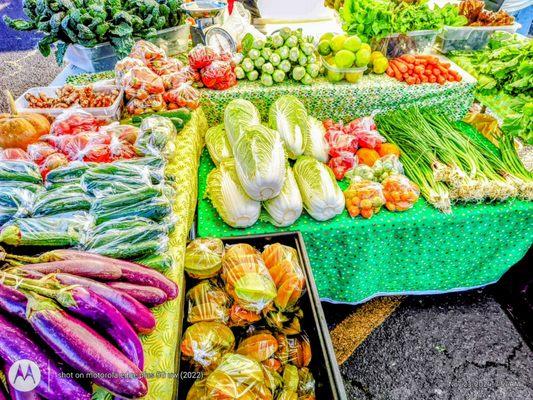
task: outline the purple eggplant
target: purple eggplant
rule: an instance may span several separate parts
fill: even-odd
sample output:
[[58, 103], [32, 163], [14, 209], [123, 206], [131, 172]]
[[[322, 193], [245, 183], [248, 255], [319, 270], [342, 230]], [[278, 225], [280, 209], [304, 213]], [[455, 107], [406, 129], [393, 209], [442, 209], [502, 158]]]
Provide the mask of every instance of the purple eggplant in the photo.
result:
[[8, 394], [2, 382], [0, 380], [0, 400], [9, 400]]
[[26, 317], [26, 297], [22, 293], [15, 289], [9, 286], [0, 283], [0, 309], [3, 310], [10, 315], [13, 315], [23, 319], [27, 318]]
[[43, 397], [49, 399], [65, 400], [69, 399], [90, 400], [92, 396], [90, 392], [85, 389], [76, 381], [64, 375], [64, 372], [56, 363], [48, 352], [31, 340], [27, 332], [14, 324], [5, 317], [0, 314], [0, 359], [4, 360], [6, 365], [11, 365], [17, 361], [23, 359], [31, 360], [37, 365], [41, 373], [41, 380], [34, 391]]
[[71, 316], [57, 306], [53, 301], [33, 293], [28, 295], [28, 320], [41, 339], [51, 347], [63, 361], [73, 368], [91, 378], [94, 383], [101, 386], [116, 395], [126, 398], [134, 398], [141, 397], [147, 394], [147, 381], [138, 367], [109, 342], [84, 323]]
[[88, 289], [109, 302], [128, 320], [136, 331], [142, 333], [146, 334], [151, 332], [155, 329], [156, 321], [150, 309], [129, 295], [123, 292], [110, 287], [105, 284], [90, 279], [67, 274], [59, 273], [61, 274], [55, 274], [55, 278], [61, 283], [65, 285], [78, 285]]
[[121, 291], [128, 294], [145, 305], [152, 306], [158, 305], [164, 303], [168, 298], [166, 293], [160, 289], [155, 287], [148, 286], [144, 286], [133, 284], [126, 282], [108, 282], [107, 285], [113, 288]]
[[87, 259], [82, 260], [70, 260], [41, 263], [27, 265], [20, 267], [21, 270], [36, 271], [44, 274], [57, 273], [67, 273], [83, 277], [101, 280], [117, 280], [121, 278], [122, 272], [120, 268], [110, 263], [99, 260]]
[[[92, 253], [66, 249], [59, 249], [42, 254], [37, 258], [26, 257], [22, 256], [14, 256], [18, 260], [24, 262], [33, 262], [30, 260], [38, 260], [38, 262], [51, 262], [72, 261], [79, 260], [99, 262], [108, 265], [112, 265], [121, 270], [121, 276], [119, 279], [130, 283], [159, 288], [167, 294], [169, 299], [173, 299], [177, 297], [178, 293], [178, 288], [176, 284], [157, 271], [142, 265], [122, 260], [115, 259]], [[118, 279], [106, 279], [95, 276], [89, 276], [70, 271], [59, 271], [100, 280], [113, 280]], [[48, 273], [45, 270], [40, 272]]]

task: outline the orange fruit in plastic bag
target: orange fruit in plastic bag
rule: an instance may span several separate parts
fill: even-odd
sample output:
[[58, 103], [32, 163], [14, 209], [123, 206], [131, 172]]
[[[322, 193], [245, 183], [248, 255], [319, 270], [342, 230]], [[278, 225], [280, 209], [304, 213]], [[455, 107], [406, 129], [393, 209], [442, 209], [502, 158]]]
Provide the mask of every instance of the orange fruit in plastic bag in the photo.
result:
[[359, 162], [359, 164], [364, 164], [370, 166], [371, 168], [374, 164], [380, 157], [379, 153], [375, 150], [366, 148], [360, 148], [357, 152], [356, 154], [358, 158]]

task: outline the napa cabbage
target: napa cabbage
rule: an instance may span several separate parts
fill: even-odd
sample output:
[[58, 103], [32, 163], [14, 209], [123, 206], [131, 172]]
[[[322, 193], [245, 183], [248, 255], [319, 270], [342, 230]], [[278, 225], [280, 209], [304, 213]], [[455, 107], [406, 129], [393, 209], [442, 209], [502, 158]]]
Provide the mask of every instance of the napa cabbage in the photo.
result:
[[344, 210], [345, 202], [344, 196], [339, 186], [331, 169], [324, 164], [310, 156], [301, 156], [297, 160], [294, 166], [294, 173], [303, 201], [304, 209], [315, 219], [321, 221], [328, 220], [339, 214]]
[[304, 150], [304, 154], [313, 157], [322, 162], [327, 163], [329, 156], [329, 145], [325, 138], [326, 130], [322, 122], [313, 117], [310, 116], [308, 120], [309, 128], [307, 132], [308, 134], [306, 141], [306, 145]]
[[226, 134], [224, 124], [220, 124], [215, 126], [208, 129], [205, 135], [206, 146], [213, 162], [217, 165], [223, 160], [227, 158], [232, 158], [233, 154], [228, 140]]
[[285, 182], [279, 195], [272, 199], [263, 202], [263, 206], [270, 217], [267, 220], [276, 226], [285, 227], [293, 224], [301, 215], [303, 208], [302, 198], [292, 169], [288, 165], [286, 172]]
[[242, 186], [246, 193], [253, 199], [257, 201], [262, 201], [270, 199], [278, 195], [282, 188], [285, 177], [286, 161], [284, 149], [278, 132], [262, 125], [256, 125], [246, 128], [243, 132], [241, 136], [234, 146], [234, 151], [236, 170]]
[[254, 224], [259, 217], [261, 209], [261, 203], [253, 200], [246, 194], [239, 181], [235, 168], [235, 162], [232, 158], [221, 161], [220, 165], [210, 172], [207, 179], [207, 188], [206, 195], [210, 200], [222, 219], [229, 225], [236, 228], [248, 227]]
[[261, 124], [261, 118], [258, 110], [251, 102], [243, 99], [234, 99], [226, 106], [224, 114], [224, 124], [228, 140], [231, 146], [234, 146], [246, 127]]

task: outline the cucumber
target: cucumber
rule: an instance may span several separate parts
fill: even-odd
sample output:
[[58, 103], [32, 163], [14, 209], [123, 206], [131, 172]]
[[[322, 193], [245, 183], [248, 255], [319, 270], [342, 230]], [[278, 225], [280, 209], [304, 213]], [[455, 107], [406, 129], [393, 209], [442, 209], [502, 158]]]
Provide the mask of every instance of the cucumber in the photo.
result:
[[42, 184], [42, 177], [39, 170], [38, 165], [32, 162], [16, 160], [16, 161], [8, 160], [10, 161], [0, 161], [0, 181], [14, 181], [27, 182], [37, 184]]
[[168, 270], [172, 265], [172, 257], [165, 253], [160, 254], [156, 254], [140, 259], [136, 260], [135, 262], [140, 264], [154, 269], [160, 272], [164, 272]]
[[[165, 159], [161, 157], [150, 156], [148, 157], [141, 157], [135, 158], [119, 161], [114, 162], [114, 165], [128, 167], [132, 166], [153, 168], [157, 170], [161, 170], [165, 168], [166, 163]], [[151, 171], [151, 173], [157, 173]], [[161, 171], [157, 171], [158, 174]]]
[[13, 181], [1, 181], [0, 179], [0, 192], [3, 192], [4, 190], [8, 190], [11, 188], [24, 189], [29, 191], [33, 193], [37, 193], [44, 190], [44, 186], [39, 184], [31, 183], [33, 182]]
[[99, 224], [116, 218], [129, 217], [143, 217], [151, 219], [155, 221], [160, 221], [171, 212], [171, 208], [167, 199], [163, 197], [159, 197], [157, 198], [153, 198], [137, 203], [104, 212], [98, 213], [92, 212], [96, 219], [96, 223]]
[[134, 116], [130, 119], [133, 124], [140, 124], [142, 121], [144, 119], [151, 116], [159, 116], [168, 118], [172, 120], [172, 118], [180, 119], [183, 125], [190, 121], [192, 114], [190, 110], [186, 108], [181, 108], [179, 109], [166, 111], [162, 111], [155, 113], [147, 113], [142, 115]]
[[139, 227], [144, 227], [149, 226], [155, 223], [151, 220], [146, 218], [138, 217], [131, 218], [125, 217], [127, 218], [119, 218], [108, 221], [99, 225], [92, 231], [93, 235], [101, 235], [109, 232], [113, 232], [125, 230], [132, 229]]
[[100, 248], [91, 249], [91, 251], [108, 257], [123, 259], [132, 259], [145, 256], [148, 256], [161, 251], [162, 247], [167, 247], [159, 240], [150, 240], [131, 245], [127, 243], [117, 245], [113, 247], [109, 246], [105, 246]]
[[119, 208], [121, 208], [147, 200], [152, 198], [161, 196], [162, 194], [161, 190], [155, 187], [145, 187], [128, 192], [116, 194], [96, 199], [93, 204], [91, 210], [94, 214], [99, 214]]
[[17, 208], [11, 207], [0, 207], [0, 227], [9, 222], [13, 217], [17, 211]]
[[111, 231], [103, 234], [94, 236], [87, 244], [87, 250], [92, 251], [99, 248], [106, 247], [114, 248], [118, 245], [124, 244], [129, 245], [134, 245], [149, 240], [157, 240], [166, 234], [166, 232], [164, 228], [152, 223], [152, 226], [149, 225], [138, 227], [131, 229]]
[[11, 186], [9, 187], [4, 187], [0, 189], [0, 207], [18, 207], [22, 206], [30, 209], [32, 206], [34, 201], [35, 195], [34, 193], [28, 190], [21, 188]]
[[155, 184], [160, 183], [164, 176], [161, 168], [153, 168], [132, 163], [120, 162], [114, 162], [116, 163], [102, 164], [92, 168], [85, 174], [83, 178], [89, 175], [90, 179], [95, 177], [98, 178], [102, 178], [110, 180], [121, 178], [132, 178], [136, 179], [143, 178], [148, 179]]
[[75, 211], [85, 211], [91, 209], [91, 200], [79, 185], [64, 185], [56, 189], [47, 191], [42, 193], [37, 197], [33, 210], [33, 216], [43, 216]]
[[66, 166], [60, 167], [49, 172], [46, 178], [46, 186], [54, 186], [60, 184], [71, 183], [75, 183], [80, 182], [81, 178], [85, 172], [89, 169], [89, 165], [79, 162], [72, 162]]

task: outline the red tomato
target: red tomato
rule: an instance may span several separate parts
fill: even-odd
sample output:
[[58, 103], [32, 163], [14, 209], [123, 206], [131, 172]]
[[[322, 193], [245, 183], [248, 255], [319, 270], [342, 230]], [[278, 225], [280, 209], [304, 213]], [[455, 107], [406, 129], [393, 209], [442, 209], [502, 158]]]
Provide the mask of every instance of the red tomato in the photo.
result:
[[[4, 149], [0, 149], [0, 160], [18, 160], [31, 161], [31, 159], [27, 152], [22, 149], [18, 148], [6, 148]], [[28, 147], [31, 146], [30, 144]]]
[[58, 149], [46, 142], [37, 142], [28, 146], [27, 151], [31, 159], [38, 164], [41, 164], [48, 156], [57, 152]]
[[68, 164], [69, 162], [65, 155], [60, 153], [55, 153], [48, 156], [44, 161], [40, 167], [41, 174], [44, 180], [48, 173], [53, 170], [57, 168]]

